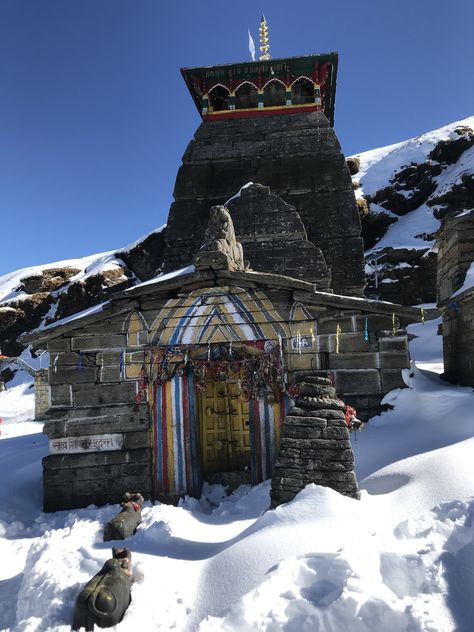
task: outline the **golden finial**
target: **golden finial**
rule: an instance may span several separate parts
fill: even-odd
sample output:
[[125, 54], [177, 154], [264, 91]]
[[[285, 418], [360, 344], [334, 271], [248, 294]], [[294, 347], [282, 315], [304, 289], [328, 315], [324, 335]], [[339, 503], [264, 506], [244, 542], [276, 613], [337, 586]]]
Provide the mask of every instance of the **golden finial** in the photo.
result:
[[269, 60], [270, 56], [268, 52], [269, 50], [268, 26], [264, 15], [262, 15], [259, 29], [260, 39], [260, 49], [261, 53], [260, 60]]

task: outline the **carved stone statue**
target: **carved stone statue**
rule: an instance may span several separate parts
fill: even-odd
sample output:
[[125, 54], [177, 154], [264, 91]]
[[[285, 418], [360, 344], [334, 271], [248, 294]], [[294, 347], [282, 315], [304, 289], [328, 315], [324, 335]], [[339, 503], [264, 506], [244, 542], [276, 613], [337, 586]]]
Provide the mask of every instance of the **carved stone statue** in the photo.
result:
[[248, 263], [244, 262], [242, 245], [236, 241], [235, 233], [232, 219], [228, 210], [225, 206], [218, 205], [211, 208], [208, 226], [205, 232], [205, 241], [203, 245], [195, 256], [194, 263], [196, 269], [200, 270], [210, 268], [216, 269], [239, 270], [244, 270], [248, 268]]

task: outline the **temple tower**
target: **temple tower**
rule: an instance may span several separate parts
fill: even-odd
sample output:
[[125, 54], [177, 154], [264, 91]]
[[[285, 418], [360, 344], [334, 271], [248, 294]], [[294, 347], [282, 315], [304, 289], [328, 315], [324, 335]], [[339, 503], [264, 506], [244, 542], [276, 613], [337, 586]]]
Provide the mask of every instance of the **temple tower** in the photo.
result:
[[[168, 271], [188, 265], [202, 242], [211, 206], [225, 203], [249, 181], [263, 185], [294, 208], [301, 218], [308, 240], [321, 249], [332, 277], [331, 286], [336, 293], [361, 296], [365, 282], [363, 263], [363, 244], [360, 234], [360, 222], [350, 177], [333, 125], [338, 54], [332, 53], [280, 59], [261, 59], [257, 61], [208, 67], [182, 69], [182, 74], [203, 121], [186, 149], [177, 177], [166, 232], [163, 271]], [[320, 280], [318, 270], [310, 268], [302, 262], [297, 269], [283, 260], [276, 270], [270, 258], [253, 258], [249, 252], [250, 266], [256, 270], [281, 273], [315, 282]], [[285, 226], [277, 226], [268, 213], [266, 226], [259, 226], [260, 236], [281, 231], [282, 243], [286, 241]], [[234, 218], [239, 240], [238, 221]], [[247, 226], [245, 240], [249, 239]]]

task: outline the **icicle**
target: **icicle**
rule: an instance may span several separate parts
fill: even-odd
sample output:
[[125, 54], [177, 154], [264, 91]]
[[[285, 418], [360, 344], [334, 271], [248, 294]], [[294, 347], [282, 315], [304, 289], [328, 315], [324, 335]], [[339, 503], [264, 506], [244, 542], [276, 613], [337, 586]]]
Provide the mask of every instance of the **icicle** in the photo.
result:
[[425, 312], [424, 308], [421, 308], [421, 317], [422, 323], [424, 326], [425, 322]]
[[396, 328], [396, 316], [394, 311], [392, 314], [392, 335], [395, 336], [396, 334], [397, 329]]
[[211, 346], [209, 341], [208, 344], [208, 348], [207, 361], [210, 362], [211, 356]]
[[229, 359], [233, 358], [232, 357], [232, 339], [229, 344], [229, 353], [228, 351]]
[[301, 356], [302, 350], [302, 339], [300, 331], [298, 329], [297, 336], [297, 344], [298, 352]]
[[336, 354], [339, 354], [340, 344], [340, 335], [342, 330], [341, 327], [340, 323], [337, 323], [336, 330]]
[[364, 339], [367, 341], [369, 341], [368, 321], [368, 317], [365, 318], [364, 333]]
[[56, 373], [57, 373], [57, 367], [59, 356], [60, 355], [56, 355], [54, 360], [53, 363], [53, 372]]

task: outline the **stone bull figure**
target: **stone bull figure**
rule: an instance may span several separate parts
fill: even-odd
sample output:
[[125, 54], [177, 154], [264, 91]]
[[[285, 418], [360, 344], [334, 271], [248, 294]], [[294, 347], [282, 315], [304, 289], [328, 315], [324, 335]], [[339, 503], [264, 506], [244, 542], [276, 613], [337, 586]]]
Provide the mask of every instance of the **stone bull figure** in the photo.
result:
[[74, 612], [72, 630], [78, 630], [83, 627], [88, 632], [94, 630], [94, 624], [102, 628], [111, 627], [119, 623], [122, 619], [131, 601], [131, 552], [127, 549], [114, 549], [112, 558], [107, 561], [99, 572], [88, 582], [79, 595], [76, 601]]
[[144, 499], [142, 495], [138, 493], [125, 492], [121, 506], [121, 511], [110, 521], [105, 525], [103, 539], [105, 541], [126, 539], [130, 537], [135, 533], [138, 526], [141, 522], [141, 509]]

